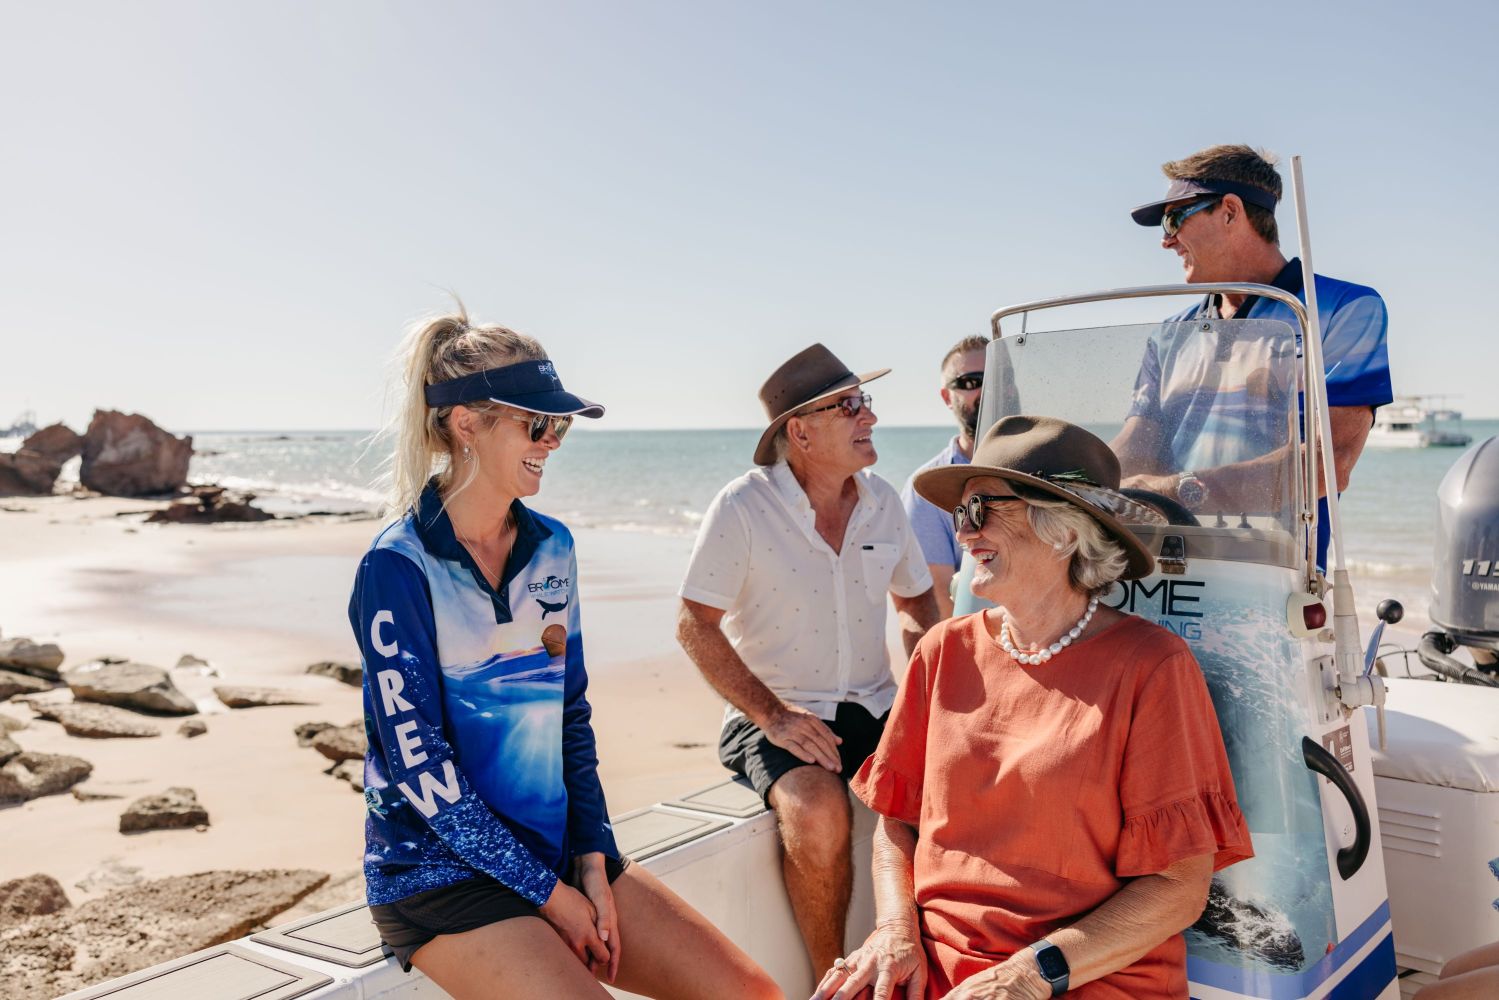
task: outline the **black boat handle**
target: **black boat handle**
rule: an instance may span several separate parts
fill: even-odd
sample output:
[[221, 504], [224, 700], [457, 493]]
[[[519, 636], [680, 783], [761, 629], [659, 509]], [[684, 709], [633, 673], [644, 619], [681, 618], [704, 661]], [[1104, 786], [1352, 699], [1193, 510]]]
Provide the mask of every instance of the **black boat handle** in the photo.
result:
[[1337, 867], [1343, 880], [1348, 880], [1361, 868], [1367, 857], [1371, 841], [1371, 830], [1368, 809], [1359, 790], [1350, 775], [1334, 755], [1318, 743], [1304, 736], [1302, 743], [1303, 760], [1309, 769], [1325, 777], [1341, 791], [1353, 813], [1355, 824], [1355, 839], [1351, 846], [1340, 848], [1337, 855]]

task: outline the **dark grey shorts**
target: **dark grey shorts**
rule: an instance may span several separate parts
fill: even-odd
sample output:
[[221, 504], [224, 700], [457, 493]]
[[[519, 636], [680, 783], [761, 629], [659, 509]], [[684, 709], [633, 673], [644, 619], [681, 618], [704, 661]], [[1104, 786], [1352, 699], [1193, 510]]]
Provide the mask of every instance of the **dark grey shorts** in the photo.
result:
[[[370, 912], [384, 944], [391, 949], [405, 971], [411, 971], [411, 955], [439, 935], [461, 933], [514, 917], [541, 916], [536, 906], [488, 875], [479, 875], [450, 885], [417, 893], [391, 903], [370, 906]], [[605, 858], [607, 881], [614, 883], [630, 863], [627, 859]], [[564, 881], [575, 888], [580, 888], [571, 877]]]
[[[724, 727], [720, 737], [719, 758], [725, 766], [748, 779], [767, 806], [770, 788], [781, 776], [797, 767], [812, 766], [790, 752], [772, 743], [761, 729], [741, 716]], [[834, 721], [824, 723], [843, 741], [839, 746], [842, 779], [848, 782], [877, 747], [889, 713], [877, 719], [859, 704], [846, 702], [839, 704]]]

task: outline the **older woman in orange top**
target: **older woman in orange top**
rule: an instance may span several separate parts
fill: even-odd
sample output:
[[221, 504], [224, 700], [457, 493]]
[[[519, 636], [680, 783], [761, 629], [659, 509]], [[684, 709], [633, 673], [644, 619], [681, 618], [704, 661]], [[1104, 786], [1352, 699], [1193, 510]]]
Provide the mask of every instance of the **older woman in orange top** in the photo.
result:
[[1149, 575], [1153, 558], [1122, 521], [1159, 518], [1118, 493], [1120, 465], [1105, 443], [1081, 428], [1051, 418], [1015, 416], [998, 421], [976, 448], [972, 465], [931, 469], [915, 479], [917, 493], [953, 512], [959, 540], [976, 561], [971, 590], [997, 607], [947, 621], [928, 632], [913, 657], [879, 747], [854, 779], [853, 791], [880, 816], [875, 835], [876, 931], [823, 977], [814, 998], [1045, 998], [1068, 992], [1092, 1000], [1177, 1000], [1188, 996], [1183, 930], [1201, 915], [1213, 872], [1253, 855], [1206, 684], [1185, 642], [1166, 630], [1098, 603], [1114, 581]]

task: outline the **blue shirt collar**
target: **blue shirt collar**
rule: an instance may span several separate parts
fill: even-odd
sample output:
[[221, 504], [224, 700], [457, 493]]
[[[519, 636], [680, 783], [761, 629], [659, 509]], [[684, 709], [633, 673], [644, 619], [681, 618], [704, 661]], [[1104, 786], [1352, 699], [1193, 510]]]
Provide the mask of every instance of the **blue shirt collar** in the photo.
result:
[[[1298, 257], [1294, 257], [1287, 262], [1270, 283], [1273, 286], [1301, 298], [1304, 288], [1302, 265]], [[1211, 295], [1204, 298], [1198, 316], [1219, 316], [1218, 296]], [[1250, 296], [1236, 313], [1234, 318], [1248, 318], [1262, 300], [1260, 296]]]
[[413, 513], [415, 532], [428, 552], [439, 558], [458, 562], [469, 569], [477, 584], [488, 593], [494, 603], [498, 622], [503, 623], [511, 620], [507, 591], [510, 583], [531, 560], [541, 543], [552, 534], [551, 530], [517, 498], [511, 502], [510, 512], [516, 524], [517, 534], [501, 574], [499, 588], [491, 588], [471, 555], [458, 539], [433, 479], [424, 489]]

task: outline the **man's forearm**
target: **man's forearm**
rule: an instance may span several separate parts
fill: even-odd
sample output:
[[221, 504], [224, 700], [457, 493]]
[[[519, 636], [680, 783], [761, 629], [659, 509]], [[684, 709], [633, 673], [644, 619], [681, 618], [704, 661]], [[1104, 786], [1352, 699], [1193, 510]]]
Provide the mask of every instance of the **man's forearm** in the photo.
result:
[[903, 644], [908, 658], [912, 655], [918, 643], [928, 630], [941, 620], [941, 615], [933, 589], [929, 589], [921, 594], [911, 598], [903, 598], [892, 593], [891, 597], [896, 611]]
[[714, 690], [758, 726], [765, 728], [771, 718], [784, 706], [780, 699], [751, 672], [716, 624], [704, 621], [685, 607], [679, 614], [677, 636], [680, 644]]

